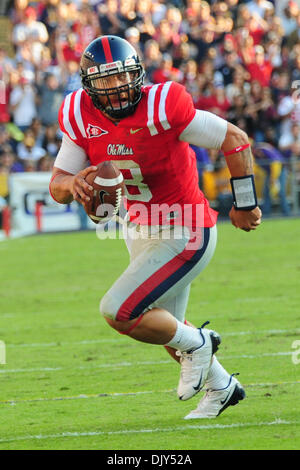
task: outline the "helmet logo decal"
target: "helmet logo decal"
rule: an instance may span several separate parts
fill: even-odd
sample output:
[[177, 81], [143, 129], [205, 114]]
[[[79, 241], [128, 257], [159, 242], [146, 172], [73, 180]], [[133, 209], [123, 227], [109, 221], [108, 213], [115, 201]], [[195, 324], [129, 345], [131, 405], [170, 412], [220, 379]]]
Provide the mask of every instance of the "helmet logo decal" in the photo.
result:
[[123, 66], [121, 61], [117, 61], [109, 63], [105, 64], [101, 64], [99, 67], [100, 71], [100, 73], [103, 73], [112, 70], [116, 69], [119, 72], [123, 71]]
[[87, 130], [87, 132], [88, 138], [99, 137], [100, 137], [103, 135], [108, 134], [108, 131], [104, 130], [98, 126], [97, 126], [90, 124], [89, 123]]
[[100, 72], [99, 71], [99, 70], [97, 66], [93, 66], [87, 69], [87, 73], [88, 75], [96, 73]]
[[128, 66], [132, 65], [136, 65], [136, 60], [133, 58], [128, 58], [126, 59], [125, 59], [124, 63], [125, 67]]

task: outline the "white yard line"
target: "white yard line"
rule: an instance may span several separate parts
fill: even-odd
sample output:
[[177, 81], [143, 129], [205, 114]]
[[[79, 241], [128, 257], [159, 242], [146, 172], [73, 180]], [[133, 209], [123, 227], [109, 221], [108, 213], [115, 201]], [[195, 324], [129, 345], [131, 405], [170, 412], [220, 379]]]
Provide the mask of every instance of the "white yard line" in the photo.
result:
[[[69, 367], [45, 367], [14, 369], [6, 369], [4, 365], [0, 370], [0, 374], [30, 373], [33, 372], [49, 372], [62, 371], [70, 369], [75, 370], [91, 370], [105, 368], [113, 368], [132, 367], [148, 365], [156, 365], [169, 364], [175, 362], [171, 360], [162, 360], [160, 361], [141, 361], [133, 362], [125, 361], [127, 362], [114, 363], [98, 364], [87, 366], [77, 366], [73, 365]], [[253, 355], [248, 354], [238, 355], [227, 355], [229, 356], [218, 355], [218, 359], [219, 358], [223, 360], [230, 359], [258, 359], [264, 357], [273, 357], [288, 356], [294, 353], [291, 351], [283, 351], [285, 352], [268, 353], [264, 353]]]
[[[58, 341], [57, 342], [33, 343], [10, 344], [9, 342], [6, 342], [6, 348], [32, 348], [55, 347], [84, 345], [88, 345], [106, 343], [118, 343], [120, 340], [119, 336], [115, 338], [103, 338], [70, 342]], [[271, 335], [292, 334], [300, 334], [300, 328], [296, 328], [294, 329], [274, 329], [264, 330], [232, 332], [226, 332], [221, 335], [223, 337], [237, 336], [262, 335], [266, 335], [273, 334]]]
[[[43, 402], [60, 401], [76, 400], [89, 399], [96, 399], [105, 397], [128, 396], [134, 396], [158, 393], [172, 393], [176, 392], [176, 389], [170, 389], [168, 390], [152, 390], [129, 392], [113, 392], [94, 394], [82, 394], [75, 396], [49, 397], [41, 397], [25, 399], [5, 400], [0, 400], [0, 405], [15, 405], [21, 403]], [[258, 383], [244, 384], [242, 385], [246, 388], [271, 387], [273, 386], [290, 385], [300, 385], [300, 379], [299, 381], [281, 382]]]
[[111, 431], [99, 431], [81, 432], [79, 431], [50, 434], [26, 435], [0, 439], [0, 443], [4, 443], [31, 440], [43, 440], [67, 438], [72, 437], [76, 438], [81, 437], [109, 436], [114, 435], [124, 435], [169, 432], [179, 432], [193, 430], [197, 431], [206, 430], [218, 430], [239, 428], [254, 427], [288, 425], [296, 425], [300, 423], [300, 421], [287, 421], [279, 418], [270, 422], [253, 422], [243, 423], [221, 424], [190, 425], [170, 427], [139, 429], [130, 429]]

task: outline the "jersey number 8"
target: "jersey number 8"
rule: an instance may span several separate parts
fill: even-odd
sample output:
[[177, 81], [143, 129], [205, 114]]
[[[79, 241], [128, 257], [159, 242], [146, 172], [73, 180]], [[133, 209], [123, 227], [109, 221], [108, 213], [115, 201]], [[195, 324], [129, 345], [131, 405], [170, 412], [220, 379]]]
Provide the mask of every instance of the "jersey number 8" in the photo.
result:
[[139, 165], [135, 162], [131, 160], [114, 160], [115, 165], [122, 171], [124, 179], [126, 189], [125, 190], [125, 195], [128, 200], [134, 200], [142, 202], [149, 202], [152, 198], [152, 194], [148, 185], [143, 182], [143, 176], [140, 169]]

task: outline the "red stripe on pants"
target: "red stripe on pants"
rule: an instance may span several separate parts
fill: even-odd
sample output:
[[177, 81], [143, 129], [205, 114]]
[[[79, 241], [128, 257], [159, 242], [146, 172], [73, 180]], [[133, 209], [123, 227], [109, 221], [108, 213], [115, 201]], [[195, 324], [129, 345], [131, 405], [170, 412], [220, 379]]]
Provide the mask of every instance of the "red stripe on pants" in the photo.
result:
[[203, 240], [202, 237], [199, 237], [199, 243], [196, 249], [192, 250], [188, 248], [190, 243], [195, 239], [195, 233], [187, 244], [184, 250], [169, 261], [154, 273], [135, 290], [125, 301], [121, 306], [116, 316], [116, 320], [121, 321], [129, 321], [131, 313], [137, 305], [159, 285], [190, 260], [199, 248]]

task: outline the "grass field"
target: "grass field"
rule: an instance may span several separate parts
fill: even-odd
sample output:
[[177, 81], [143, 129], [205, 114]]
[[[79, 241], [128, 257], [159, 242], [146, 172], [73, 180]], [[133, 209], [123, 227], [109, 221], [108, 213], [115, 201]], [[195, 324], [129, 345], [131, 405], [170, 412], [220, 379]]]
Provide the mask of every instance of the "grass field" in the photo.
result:
[[0, 449], [113, 449], [118, 450], [266, 449], [299, 449], [300, 402], [299, 398], [300, 376], [300, 351], [293, 349], [293, 342], [300, 339], [300, 255], [300, 219], [266, 221], [256, 232], [247, 233], [237, 230], [229, 224], [219, 224], [218, 245], [214, 258], [203, 275], [195, 280], [192, 286], [187, 318], [197, 325], [210, 320], [210, 327], [221, 333], [222, 341], [218, 357], [229, 372], [240, 372], [239, 379], [245, 387], [248, 398], [235, 407], [230, 407], [218, 419], [186, 421], [182, 419], [198, 402], [201, 394], [186, 402], [180, 402], [176, 396], [179, 368], [161, 347], [134, 342], [110, 329], [98, 313], [99, 300], [129, 262], [127, 252], [122, 240], [97, 240], [95, 233], [53, 234], [0, 242], [1, 269], [0, 278], [0, 339], [6, 343], [6, 365], [0, 365]]

